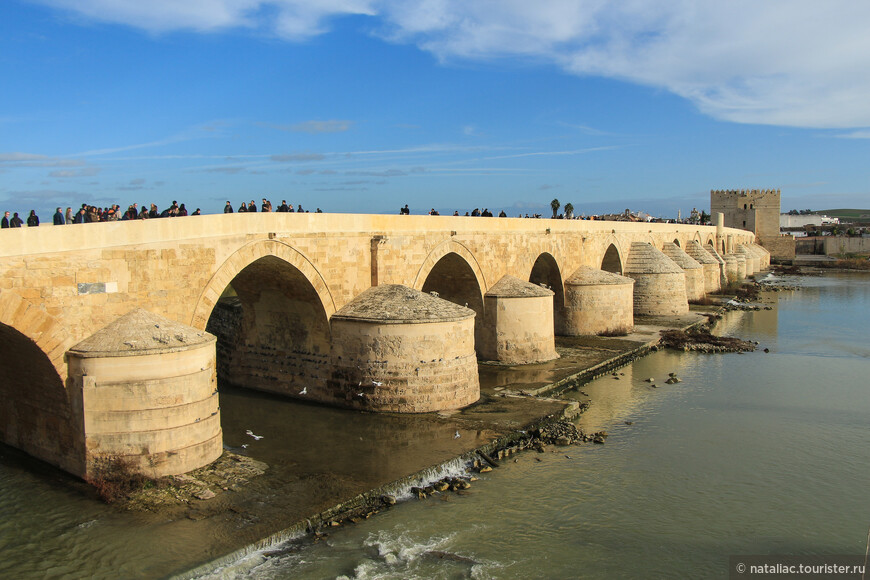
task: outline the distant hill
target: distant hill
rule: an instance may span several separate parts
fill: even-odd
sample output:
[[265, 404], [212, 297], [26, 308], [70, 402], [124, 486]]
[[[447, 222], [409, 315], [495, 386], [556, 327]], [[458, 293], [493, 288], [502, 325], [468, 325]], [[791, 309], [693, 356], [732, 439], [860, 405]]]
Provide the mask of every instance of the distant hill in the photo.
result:
[[833, 217], [840, 218], [841, 222], [845, 221], [852, 222], [863, 222], [870, 223], [870, 209], [842, 209], [833, 209], [817, 210], [817, 213]]

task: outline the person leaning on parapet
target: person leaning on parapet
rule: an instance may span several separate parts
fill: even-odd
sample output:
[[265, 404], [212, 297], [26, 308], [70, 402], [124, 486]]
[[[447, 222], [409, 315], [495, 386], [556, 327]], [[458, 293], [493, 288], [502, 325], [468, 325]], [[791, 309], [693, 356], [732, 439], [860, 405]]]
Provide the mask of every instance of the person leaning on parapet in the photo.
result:
[[17, 212], [13, 212], [13, 216], [10, 220], [10, 228], [19, 228], [21, 227], [23, 222], [22, 221]]
[[400, 209], [400, 215], [410, 215], [410, 212], [408, 204], [405, 204], [405, 206], [401, 208]]
[[9, 220], [10, 212], [6, 210], [3, 217], [1, 221], [0, 219], [0, 229], [6, 229], [10, 227], [10, 218]]
[[56, 212], [53, 217], [53, 225], [65, 225], [65, 219], [60, 207], [56, 207]]
[[86, 223], [86, 214], [83, 206], [75, 215], [71, 223], [77, 224], [81, 224]]
[[226, 201], [226, 204], [223, 210], [223, 213], [233, 213], [233, 209], [232, 205], [230, 201]]
[[30, 214], [27, 219], [27, 223], [28, 227], [35, 227], [39, 226], [39, 219], [35, 212], [35, 210], [31, 210]]
[[257, 212], [257, 208], [256, 204], [254, 200], [251, 200], [249, 204], [248, 203], [247, 211], [250, 213], [255, 213]]
[[246, 213], [247, 211], [247, 206], [245, 202], [243, 200], [240, 205], [237, 211], [239, 213]]
[[73, 223], [73, 214], [71, 210], [71, 206], [66, 208], [65, 219], [65, 224], [69, 225]]
[[267, 200], [266, 198], [262, 198], [261, 211], [262, 212], [270, 212], [271, 210], [271, 205]]
[[286, 202], [286, 200], [282, 200], [282, 204], [278, 207], [277, 212], [281, 212], [284, 213], [289, 212], [289, 207]]

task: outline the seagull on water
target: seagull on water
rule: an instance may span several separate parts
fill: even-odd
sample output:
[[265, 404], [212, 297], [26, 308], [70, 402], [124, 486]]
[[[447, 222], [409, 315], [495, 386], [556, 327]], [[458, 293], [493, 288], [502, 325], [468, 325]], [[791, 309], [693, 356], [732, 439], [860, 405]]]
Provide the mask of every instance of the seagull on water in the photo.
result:
[[375, 386], [383, 386], [383, 382], [374, 381], [373, 379], [372, 384]]
[[298, 393], [301, 395], [306, 395], [307, 393], [307, 387], [305, 387]]
[[456, 430], [454, 435], [453, 438], [456, 439], [460, 438], [461, 436], [460, 432], [457, 430]]
[[260, 436], [253, 434], [251, 430], [246, 430], [246, 434], [250, 436], [256, 440], [259, 440], [263, 438], [265, 436]]

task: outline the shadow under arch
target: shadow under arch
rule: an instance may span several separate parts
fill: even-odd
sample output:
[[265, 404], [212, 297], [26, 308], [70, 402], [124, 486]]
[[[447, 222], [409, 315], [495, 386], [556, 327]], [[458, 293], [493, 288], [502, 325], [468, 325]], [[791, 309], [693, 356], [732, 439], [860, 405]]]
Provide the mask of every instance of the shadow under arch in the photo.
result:
[[446, 240], [438, 245], [429, 253], [418, 271], [412, 286], [413, 289], [424, 291], [423, 287], [431, 272], [442, 258], [452, 253], [462, 258], [471, 270], [474, 276], [482, 295], [488, 286], [479, 263], [471, 251], [465, 246], [453, 240]]
[[544, 252], [539, 255], [534, 264], [529, 276], [529, 282], [545, 286], [554, 292], [553, 301], [554, 329], [555, 334], [560, 335], [565, 335], [564, 294], [563, 278], [560, 269], [556, 260], [550, 253]]
[[600, 269], [612, 273], [622, 275], [624, 262], [618, 247], [615, 243], [611, 242], [607, 248], [601, 260]]
[[259, 259], [268, 256], [278, 258], [297, 269], [313, 287], [328, 318], [337, 310], [332, 296], [325, 281], [320, 273], [306, 256], [288, 244], [271, 240], [257, 240], [241, 247], [223, 263], [209, 281], [199, 298], [192, 314], [190, 325], [201, 330], [205, 329], [206, 324], [216, 303], [232, 280], [247, 266]]
[[682, 248], [683, 246], [683, 245], [679, 239], [680, 238], [674, 238], [672, 241], [676, 246]]
[[449, 252], [440, 258], [429, 271], [419, 290], [423, 292], [434, 292], [441, 298], [473, 310], [476, 314], [474, 323], [475, 349], [479, 353], [483, 338], [484, 314], [483, 290], [473, 269], [465, 258], [454, 252]]
[[80, 423], [73, 412], [70, 394], [65, 384], [66, 366], [64, 354], [70, 345], [68, 336], [60, 322], [37, 306], [9, 291], [4, 291], [0, 297], [0, 309], [5, 315], [0, 318], [0, 363], [3, 369], [3, 378], [0, 382], [0, 441], [77, 475], [83, 475], [84, 458], [83, 441]]
[[260, 251], [252, 254], [250, 246], [244, 247], [227, 260], [210, 282], [206, 292], [219, 295], [208, 314], [201, 312], [212, 299], [205, 294], [200, 300], [194, 317], [196, 321], [206, 316], [205, 329], [217, 336], [217, 368], [219, 381], [237, 386], [295, 396], [311, 386], [310, 400], [326, 400], [328, 396], [324, 387], [329, 371], [328, 357], [331, 343], [329, 316], [336, 311], [324, 281], [309, 262], [298, 252], [285, 244], [269, 242], [255, 244]]

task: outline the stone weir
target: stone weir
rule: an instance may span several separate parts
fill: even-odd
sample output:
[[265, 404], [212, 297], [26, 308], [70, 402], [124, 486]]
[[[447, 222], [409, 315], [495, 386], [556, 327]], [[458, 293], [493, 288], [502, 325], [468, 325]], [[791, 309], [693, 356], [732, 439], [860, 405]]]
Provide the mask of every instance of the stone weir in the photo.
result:
[[481, 359], [501, 362], [507, 364], [525, 364], [550, 360], [558, 358], [555, 348], [554, 326], [553, 291], [509, 275], [505, 275], [487, 291], [484, 297], [484, 310], [486, 314], [482, 343], [479, 348]]
[[106, 462], [121, 462], [127, 467], [153, 477], [180, 474], [208, 464], [218, 458], [223, 451], [215, 367], [215, 336], [140, 309], [134, 309], [68, 350], [69, 372], [73, 405], [81, 420], [85, 451], [85, 477], [91, 477], [110, 466]]
[[686, 313], [689, 309], [686, 288], [686, 277], [683, 269], [651, 244], [643, 242], [633, 242], [631, 246], [624, 273], [635, 280], [633, 300], [635, 315], [666, 316]]
[[695, 301], [703, 299], [705, 295], [705, 275], [702, 265], [691, 257], [676, 244], [672, 242], [664, 242], [662, 252], [679, 266], [685, 272], [687, 300], [691, 301]]
[[698, 241], [694, 240], [687, 244], [685, 251], [691, 258], [701, 264], [704, 274], [704, 283], [705, 293], [710, 293], [717, 292], [721, 287], [721, 268], [719, 263]]
[[369, 288], [331, 316], [332, 340], [330, 359], [332, 371], [327, 387], [336, 397], [336, 404], [366, 410], [417, 413], [459, 408], [477, 401], [480, 396], [477, 361], [474, 345], [474, 311], [437, 297], [400, 285], [384, 285]]
[[634, 279], [587, 266], [580, 266], [565, 282], [565, 302], [566, 334], [571, 336], [613, 333], [617, 334], [630, 332], [634, 326], [633, 308]]

